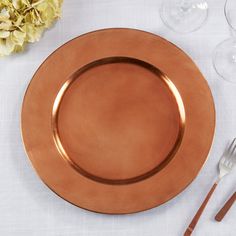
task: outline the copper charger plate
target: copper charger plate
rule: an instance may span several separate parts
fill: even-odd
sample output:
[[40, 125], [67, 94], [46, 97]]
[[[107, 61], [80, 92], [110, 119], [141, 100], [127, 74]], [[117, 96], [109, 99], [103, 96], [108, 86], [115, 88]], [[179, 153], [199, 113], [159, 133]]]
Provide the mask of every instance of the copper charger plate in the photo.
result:
[[61, 47], [48, 57], [35, 74], [25, 94], [22, 110], [22, 134], [26, 151], [37, 173], [47, 186], [64, 199], [80, 207], [96, 212], [114, 214], [134, 213], [152, 208], [167, 201], [175, 196], [188, 186], [198, 173], [206, 160], [213, 138], [215, 126], [215, 115], [214, 104], [210, 90], [205, 80], [195, 64], [186, 54], [174, 45], [162, 38], [153, 34], [133, 29], [107, 29], [86, 34], [72, 40]]

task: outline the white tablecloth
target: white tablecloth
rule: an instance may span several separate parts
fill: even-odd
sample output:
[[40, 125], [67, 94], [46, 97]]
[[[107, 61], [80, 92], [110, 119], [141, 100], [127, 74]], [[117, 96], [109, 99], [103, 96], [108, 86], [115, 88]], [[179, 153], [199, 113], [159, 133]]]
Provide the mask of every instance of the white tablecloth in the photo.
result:
[[[56, 235], [69, 236], [173, 236], [182, 234], [217, 176], [217, 164], [227, 142], [236, 135], [236, 86], [220, 79], [212, 65], [212, 51], [218, 43], [230, 36], [229, 30], [223, 12], [224, 0], [209, 0], [210, 6], [210, 14], [207, 22], [199, 31], [189, 34], [177, 34], [169, 30], [162, 22], [159, 15], [160, 0], [64, 0], [63, 17], [54, 27], [45, 33], [41, 41], [28, 47], [26, 52], [0, 60], [0, 236], [21, 236], [52, 236]], [[168, 39], [180, 47], [193, 58], [208, 81], [214, 96], [217, 114], [217, 123], [215, 139], [209, 158], [196, 180], [183, 192], [171, 201], [159, 207], [146, 212], [123, 216], [110, 216], [92, 213], [76, 207], [60, 199], [45, 186], [36, 175], [27, 158], [23, 149], [20, 132], [20, 111], [22, 100], [25, 90], [35, 71], [47, 56], [62, 44], [78, 35], [97, 29], [111, 27], [122, 27], [137, 28], [158, 34]], [[225, 201], [235, 189], [235, 172], [221, 182], [199, 223], [194, 235], [205, 236], [231, 236], [236, 235], [236, 207], [234, 207], [221, 224], [214, 221], [214, 216]]]

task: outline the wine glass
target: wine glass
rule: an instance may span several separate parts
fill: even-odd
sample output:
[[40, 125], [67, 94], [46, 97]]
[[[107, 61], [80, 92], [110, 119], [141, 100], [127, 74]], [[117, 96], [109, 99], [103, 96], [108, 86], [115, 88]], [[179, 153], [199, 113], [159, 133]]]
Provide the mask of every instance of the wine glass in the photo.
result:
[[214, 66], [217, 73], [224, 79], [230, 82], [235, 83], [236, 83], [236, 0], [226, 0], [225, 6], [224, 10], [226, 19], [229, 25], [232, 35], [232, 37], [224, 41], [217, 46], [214, 52], [213, 61]]
[[177, 32], [181, 33], [185, 33], [192, 32], [200, 28], [205, 22], [208, 16], [208, 2], [205, 0], [163, 0], [160, 13], [162, 19], [165, 24], [171, 29]]

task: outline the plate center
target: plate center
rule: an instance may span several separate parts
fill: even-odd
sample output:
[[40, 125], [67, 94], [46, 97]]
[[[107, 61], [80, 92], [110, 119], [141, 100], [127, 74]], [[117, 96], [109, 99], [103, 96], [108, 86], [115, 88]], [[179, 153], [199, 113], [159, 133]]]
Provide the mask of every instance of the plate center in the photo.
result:
[[146, 63], [135, 59], [127, 58], [112, 58], [98, 61], [77, 72], [68, 80], [59, 93], [54, 106], [54, 126], [57, 146], [65, 160], [79, 172], [94, 180], [112, 184], [126, 184], [144, 179], [154, 174], [163, 168], [171, 159], [177, 150], [183, 134], [183, 127], [184, 111], [181, 98], [173, 84], [157, 69]]

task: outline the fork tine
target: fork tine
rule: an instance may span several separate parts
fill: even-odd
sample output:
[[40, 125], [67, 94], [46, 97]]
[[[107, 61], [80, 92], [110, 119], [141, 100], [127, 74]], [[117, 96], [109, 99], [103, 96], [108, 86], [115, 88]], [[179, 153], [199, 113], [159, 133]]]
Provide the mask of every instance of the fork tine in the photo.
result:
[[[234, 158], [235, 155], [236, 147], [236, 143], [235, 143], [233, 148], [231, 154]], [[236, 139], [234, 139], [235, 140], [236, 142]]]
[[233, 151], [233, 152], [231, 156], [231, 157], [233, 164], [236, 164], [236, 144]]
[[236, 143], [235, 145], [236, 139], [236, 138], [234, 138], [230, 145], [228, 149], [228, 153], [231, 155], [233, 155], [234, 152], [236, 148]]
[[235, 138], [230, 146], [231, 146], [230, 149], [229, 155], [228, 158], [228, 162], [224, 163], [227, 165], [228, 165], [228, 167], [232, 169], [236, 163], [236, 145], [235, 141], [236, 143], [236, 138]]
[[232, 152], [232, 155], [236, 154], [235, 152], [236, 148], [236, 145], [235, 145]]

